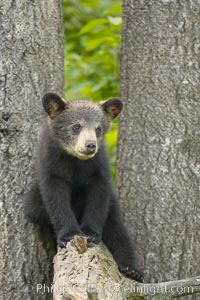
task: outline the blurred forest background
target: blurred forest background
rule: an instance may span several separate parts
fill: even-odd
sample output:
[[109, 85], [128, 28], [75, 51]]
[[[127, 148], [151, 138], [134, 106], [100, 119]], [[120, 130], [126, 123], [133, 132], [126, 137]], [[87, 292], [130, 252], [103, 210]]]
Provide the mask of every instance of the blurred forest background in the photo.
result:
[[[120, 42], [122, 18], [122, 2], [119, 0], [98, 0], [93, 2], [89, 0], [70, 0], [64, 2], [64, 11], [65, 47], [65, 98], [70, 100], [77, 99], [90, 99], [98, 101], [113, 97], [119, 97], [119, 60]], [[117, 136], [117, 120], [112, 124], [112, 128], [106, 136], [106, 142], [109, 154], [112, 173], [114, 182], [116, 172], [115, 165], [115, 156]]]

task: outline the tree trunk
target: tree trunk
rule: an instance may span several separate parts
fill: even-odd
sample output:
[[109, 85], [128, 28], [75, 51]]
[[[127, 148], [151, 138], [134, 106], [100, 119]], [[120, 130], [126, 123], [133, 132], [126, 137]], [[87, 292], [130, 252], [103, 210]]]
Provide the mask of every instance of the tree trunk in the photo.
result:
[[64, 46], [62, 19], [62, 1], [58, 0], [50, 1], [46, 0], [26, 1], [12, 1], [2, 0], [0, 6], [0, 97], [1, 101], [0, 122], [0, 151], [1, 171], [0, 184], [1, 188], [0, 195], [0, 207], [1, 211], [0, 228], [0, 246], [1, 252], [0, 261], [1, 265], [0, 292], [0, 299], [9, 299], [22, 300], [47, 299], [53, 295], [37, 293], [37, 284], [43, 283], [50, 284], [52, 275], [52, 258], [54, 253], [50, 242], [40, 240], [38, 230], [25, 221], [22, 209], [22, 200], [24, 191], [27, 190], [33, 179], [33, 161], [36, 142], [39, 128], [39, 124], [42, 119], [42, 113], [41, 96], [48, 91], [54, 91], [62, 94], [63, 88], [63, 44]]
[[125, 218], [132, 235], [136, 239], [143, 263], [147, 282], [158, 282], [184, 278], [199, 275], [200, 257], [200, 192], [200, 102], [199, 98], [200, 92], [199, 76], [200, 2], [193, 0], [165, 0], [160, 1], [124, 0], [123, 9], [123, 15], [121, 77], [121, 96], [124, 103], [124, 107], [119, 126], [118, 163], [118, 188]]

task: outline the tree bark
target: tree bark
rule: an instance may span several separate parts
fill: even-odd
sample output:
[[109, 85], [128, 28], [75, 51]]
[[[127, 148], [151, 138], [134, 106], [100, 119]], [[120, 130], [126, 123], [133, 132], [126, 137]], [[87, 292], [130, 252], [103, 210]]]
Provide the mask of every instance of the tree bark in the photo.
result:
[[50, 284], [52, 277], [52, 258], [54, 253], [50, 242], [40, 239], [38, 231], [25, 221], [22, 209], [22, 201], [23, 193], [33, 181], [33, 164], [34, 153], [40, 122], [43, 118], [41, 100], [43, 94], [48, 91], [54, 91], [62, 94], [63, 88], [63, 48], [64, 42], [62, 14], [62, 1], [58, 0], [12, 1], [2, 0], [0, 6], [0, 97], [1, 101], [0, 110], [0, 152], [1, 171], [0, 184], [0, 207], [1, 211], [0, 228], [0, 264], [1, 275], [0, 282], [0, 299], [31, 300], [46, 299], [53, 296], [46, 294], [37, 294], [36, 289], [37, 284], [43, 283]]
[[[182, 280], [170, 282], [164, 282], [156, 284], [148, 284], [138, 283], [124, 277], [119, 273], [118, 268], [107, 248], [102, 243], [88, 247], [86, 238], [80, 237], [74, 237], [76, 238], [67, 244], [66, 248], [58, 249], [58, 252], [54, 258], [54, 281], [52, 287], [54, 298], [54, 300], [127, 300], [168, 300], [173, 299], [182, 295], [192, 294], [200, 292], [200, 277], [192, 278], [186, 280]], [[41, 284], [40, 289], [45, 289]]]
[[160, 1], [124, 0], [123, 7], [123, 19], [121, 65], [121, 95], [124, 105], [124, 109], [119, 123], [118, 164], [118, 173], [117, 177], [119, 194], [124, 211], [124, 216], [132, 235], [136, 239], [145, 271], [145, 282], [157, 282], [180, 279], [199, 275], [200, 257], [200, 198], [200, 99], [199, 69], [200, 57], [199, 53], [200, 27], [200, 2], [193, 0], [164, 0]]

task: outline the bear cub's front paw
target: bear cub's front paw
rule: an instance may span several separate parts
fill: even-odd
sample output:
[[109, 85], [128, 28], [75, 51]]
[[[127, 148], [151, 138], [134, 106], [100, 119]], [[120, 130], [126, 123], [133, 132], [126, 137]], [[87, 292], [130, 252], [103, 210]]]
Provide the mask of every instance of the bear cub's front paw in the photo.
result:
[[58, 232], [57, 237], [57, 242], [58, 246], [60, 246], [62, 248], [66, 246], [67, 242], [68, 242], [74, 238], [74, 236], [79, 235], [77, 236], [81, 236], [83, 235], [80, 231], [74, 232], [70, 232], [66, 229], [68, 228], [63, 228]]
[[90, 235], [85, 235], [89, 237], [88, 238], [87, 240], [89, 244], [91, 243], [98, 244], [101, 240], [101, 235], [95, 233]]
[[101, 241], [102, 237], [102, 235], [100, 233], [96, 232], [95, 231], [90, 229], [90, 228], [82, 226], [81, 229], [81, 230], [83, 233], [87, 238], [87, 240], [89, 244], [92, 243], [97, 244]]
[[119, 267], [120, 272], [125, 276], [136, 281], [140, 282], [144, 282], [144, 277], [143, 273], [135, 269], [127, 267]]

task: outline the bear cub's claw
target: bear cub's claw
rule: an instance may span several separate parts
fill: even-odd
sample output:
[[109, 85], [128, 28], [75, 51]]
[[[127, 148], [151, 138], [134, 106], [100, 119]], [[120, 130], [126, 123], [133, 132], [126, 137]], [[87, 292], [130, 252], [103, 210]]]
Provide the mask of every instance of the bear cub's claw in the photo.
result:
[[140, 271], [128, 268], [128, 267], [125, 268], [119, 269], [122, 274], [127, 277], [136, 281], [140, 282], [144, 282], [144, 276]]
[[88, 243], [88, 244], [95, 243], [93, 244], [97, 244], [101, 241], [101, 237], [98, 235], [90, 235], [90, 237], [89, 235], [87, 239]]
[[68, 233], [66, 229], [64, 228], [58, 232], [57, 238], [57, 242], [58, 246], [62, 248], [66, 246], [67, 242], [71, 241], [74, 237], [76, 235], [80, 236], [84, 236], [87, 237], [87, 241], [89, 245], [92, 244], [97, 244], [101, 241], [101, 237], [102, 238], [100, 234], [96, 233], [89, 231], [91, 232], [85, 232], [81, 231], [76, 233]]
[[58, 232], [57, 239], [57, 245], [62, 248], [64, 248], [66, 246], [67, 242], [71, 241], [76, 235], [81, 236], [85, 235], [84, 234], [80, 232], [69, 233], [67, 230], [68, 229], [63, 228]]
[[83, 233], [87, 238], [87, 240], [88, 244], [95, 243], [93, 244], [98, 244], [102, 239], [102, 235], [100, 233], [96, 232], [95, 231], [91, 229], [86, 226], [81, 226], [81, 230]]

